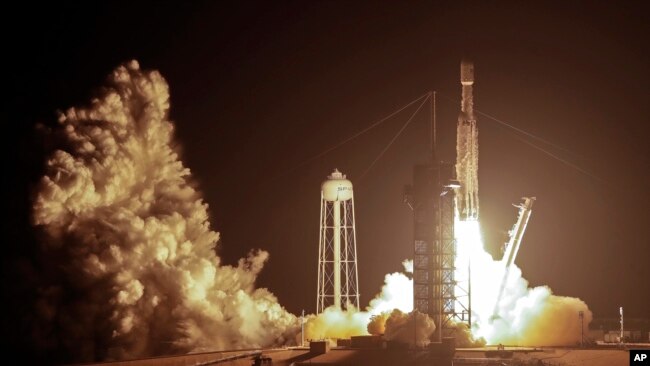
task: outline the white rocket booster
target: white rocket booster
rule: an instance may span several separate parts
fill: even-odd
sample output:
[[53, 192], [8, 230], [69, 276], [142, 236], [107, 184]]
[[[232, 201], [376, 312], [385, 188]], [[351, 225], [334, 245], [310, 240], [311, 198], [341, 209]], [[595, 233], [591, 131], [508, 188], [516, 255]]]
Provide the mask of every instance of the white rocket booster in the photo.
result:
[[457, 129], [457, 154], [456, 169], [457, 179], [461, 185], [456, 192], [456, 206], [458, 210], [461, 221], [478, 220], [479, 205], [478, 196], [478, 132], [473, 111], [473, 99], [474, 67], [472, 62], [463, 60], [461, 63], [461, 74], [462, 96], [461, 111], [459, 115]]
[[516, 205], [514, 206], [520, 209], [517, 221], [510, 232], [510, 238], [507, 244], [505, 252], [501, 262], [504, 267], [504, 273], [495, 305], [493, 313], [493, 317], [498, 316], [498, 307], [508, 281], [510, 270], [517, 256], [521, 243], [521, 241], [532, 212], [532, 206], [536, 199], [535, 197], [521, 197], [525, 201], [520, 205]]

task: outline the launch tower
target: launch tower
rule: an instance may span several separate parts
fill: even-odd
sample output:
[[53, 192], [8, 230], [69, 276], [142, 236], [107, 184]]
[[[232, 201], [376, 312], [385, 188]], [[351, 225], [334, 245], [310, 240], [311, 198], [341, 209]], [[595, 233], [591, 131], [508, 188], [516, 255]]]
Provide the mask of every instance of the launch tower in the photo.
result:
[[[455, 234], [455, 225], [456, 213], [461, 221], [478, 221], [478, 134], [473, 109], [473, 98], [474, 68], [472, 62], [462, 61], [460, 71], [462, 90], [462, 102], [457, 128], [457, 160], [455, 165], [437, 160], [436, 149], [435, 103], [432, 103], [432, 159], [430, 164], [414, 166], [413, 187], [407, 187], [406, 201], [414, 212], [414, 273], [413, 277], [414, 309], [427, 314], [433, 319], [438, 328], [433, 340], [441, 341], [442, 337], [452, 335], [458, 324], [464, 323], [471, 328], [471, 262], [459, 263], [457, 257], [458, 249]], [[432, 102], [435, 102], [435, 93], [432, 93]]]
[[453, 165], [435, 160], [435, 155], [432, 164], [414, 166], [413, 185], [407, 187], [405, 200], [414, 212], [414, 247], [413, 280], [414, 310], [427, 314], [432, 318], [437, 328], [433, 339], [440, 342], [442, 337], [450, 335], [455, 317], [455, 269], [456, 245], [454, 233], [454, 198], [451, 191], [457, 183], [453, 178]]

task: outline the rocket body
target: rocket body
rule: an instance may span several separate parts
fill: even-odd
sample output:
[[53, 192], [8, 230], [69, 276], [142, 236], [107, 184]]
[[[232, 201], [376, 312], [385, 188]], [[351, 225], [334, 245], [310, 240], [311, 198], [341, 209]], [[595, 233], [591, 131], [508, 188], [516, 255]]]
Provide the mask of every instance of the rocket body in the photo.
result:
[[456, 171], [457, 179], [461, 185], [456, 192], [456, 205], [459, 215], [461, 221], [477, 220], [479, 211], [478, 190], [478, 132], [476, 123], [476, 119], [473, 112], [473, 96], [474, 68], [473, 63], [466, 61], [461, 61], [461, 75], [462, 94], [461, 111], [458, 118], [457, 133], [457, 144], [456, 148], [457, 152]]
[[517, 222], [510, 233], [510, 239], [507, 245], [502, 261], [505, 267], [508, 268], [513, 264], [517, 256], [520, 247], [521, 241], [532, 211], [532, 206], [536, 199], [535, 197], [523, 197], [523, 204], [516, 206], [520, 209]]

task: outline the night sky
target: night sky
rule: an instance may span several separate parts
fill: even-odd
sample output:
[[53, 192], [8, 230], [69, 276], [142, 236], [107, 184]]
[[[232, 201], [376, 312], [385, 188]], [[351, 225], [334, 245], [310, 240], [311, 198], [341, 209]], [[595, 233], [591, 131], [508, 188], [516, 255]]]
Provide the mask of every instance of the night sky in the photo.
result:
[[210, 208], [212, 226], [222, 234], [217, 251], [226, 263], [234, 263], [251, 249], [263, 248], [272, 255], [257, 284], [270, 289], [290, 312], [315, 312], [320, 182], [337, 167], [355, 184], [359, 281], [363, 307], [380, 290], [384, 275], [401, 269], [401, 261], [412, 256], [412, 213], [402, 201], [403, 186], [412, 182], [412, 165], [428, 161], [428, 113], [419, 114], [400, 138], [361, 180], [362, 174], [408, 118], [408, 111], [321, 158], [304, 162], [430, 90], [438, 90], [439, 157], [452, 162], [455, 158], [455, 127], [460, 104], [459, 62], [464, 56], [474, 61], [476, 77], [474, 92], [475, 108], [570, 151], [565, 151], [528, 139], [590, 174], [585, 174], [527, 144], [507, 129], [478, 114], [480, 218], [487, 248], [496, 255], [515, 219], [518, 210], [511, 206], [523, 196], [538, 197], [516, 262], [532, 286], [549, 285], [557, 295], [581, 297], [598, 317], [617, 317], [619, 306], [624, 306], [628, 317], [650, 317], [650, 204], [649, 93], [648, 6], [642, 2], [549, 2], [532, 5], [527, 2], [312, 2], [252, 2], [133, 5], [126, 3], [76, 6], [62, 5], [6, 10], [3, 34], [5, 96], [2, 139], [6, 189], [3, 252], [3, 300], [10, 310], [5, 312], [3, 328], [18, 327], [34, 292], [38, 236], [29, 225], [31, 191], [42, 172], [45, 146], [35, 129], [36, 123], [55, 124], [57, 110], [85, 103], [111, 70], [122, 62], [136, 58], [144, 69], [158, 69], [170, 84], [172, 111], [180, 153]]

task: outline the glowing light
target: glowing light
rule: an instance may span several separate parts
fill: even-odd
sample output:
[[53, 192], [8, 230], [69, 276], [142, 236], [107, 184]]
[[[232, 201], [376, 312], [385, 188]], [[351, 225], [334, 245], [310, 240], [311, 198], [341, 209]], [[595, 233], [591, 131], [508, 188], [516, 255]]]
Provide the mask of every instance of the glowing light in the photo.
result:
[[504, 263], [500, 260], [495, 260], [484, 249], [478, 220], [463, 221], [457, 220], [455, 224], [457, 247], [456, 277], [459, 281], [468, 278], [467, 266], [471, 263], [472, 299], [472, 335], [476, 338], [484, 338], [488, 344], [500, 343], [514, 345], [540, 346], [553, 345], [573, 345], [580, 340], [580, 324], [576, 319], [579, 311], [584, 311], [588, 324], [592, 318], [592, 314], [585, 303], [580, 299], [553, 295], [551, 289], [545, 285], [529, 289], [528, 283], [522, 276], [521, 270], [513, 263], [506, 280], [505, 290], [500, 301], [496, 304], [499, 288], [505, 272]]
[[[346, 311], [338, 309], [332, 306], [324, 310], [320, 315], [309, 315], [305, 329], [306, 339], [324, 339], [347, 338], [351, 336], [373, 334], [383, 334], [386, 330], [386, 323], [391, 314], [396, 310], [399, 314], [410, 313], [413, 308], [413, 288], [412, 279], [402, 272], [386, 274], [380, 293], [376, 295], [364, 312], [353, 308]], [[412, 273], [413, 261], [405, 260], [403, 264], [405, 273]], [[393, 321], [392, 327], [401, 327], [406, 323], [401, 321]], [[417, 317], [426, 317], [423, 313]], [[421, 330], [428, 331], [431, 327]]]
[[[460, 281], [468, 279], [467, 267], [471, 262], [472, 300], [472, 323], [471, 336], [474, 340], [482, 338], [489, 344], [501, 344], [531, 346], [573, 345], [580, 340], [580, 324], [577, 320], [578, 312], [585, 311], [585, 328], [592, 319], [592, 314], [585, 303], [579, 299], [553, 295], [551, 289], [545, 286], [529, 288], [528, 283], [522, 276], [521, 270], [513, 264], [509, 271], [504, 292], [497, 306], [496, 301], [505, 271], [504, 263], [500, 260], [494, 260], [491, 255], [484, 250], [479, 221], [475, 220], [462, 221], [456, 220], [455, 227], [457, 246], [456, 279]], [[387, 322], [394, 308], [399, 309], [400, 319], [404, 318], [403, 313], [412, 312], [412, 279], [403, 273], [393, 273], [386, 275], [383, 289], [370, 303], [366, 311], [353, 310], [348, 312], [330, 309], [319, 315], [310, 317], [306, 331], [307, 338], [336, 338], [353, 335], [401, 332], [386, 328], [394, 322]], [[404, 261], [405, 273], [412, 269], [412, 261]], [[457, 331], [457, 337], [467, 337], [470, 344], [469, 334], [462, 335]], [[402, 321], [393, 323], [403, 326], [409, 322]]]

